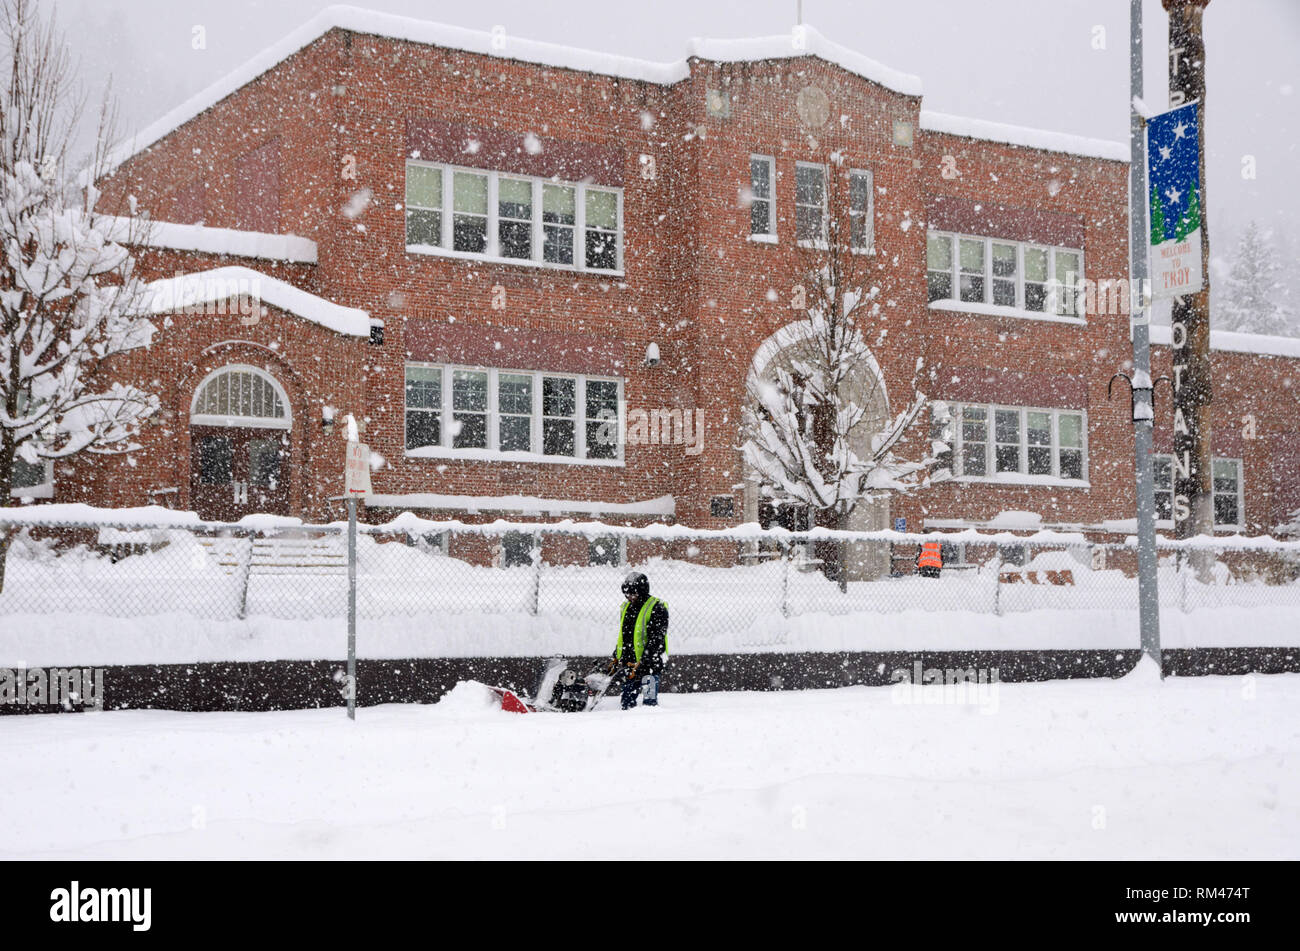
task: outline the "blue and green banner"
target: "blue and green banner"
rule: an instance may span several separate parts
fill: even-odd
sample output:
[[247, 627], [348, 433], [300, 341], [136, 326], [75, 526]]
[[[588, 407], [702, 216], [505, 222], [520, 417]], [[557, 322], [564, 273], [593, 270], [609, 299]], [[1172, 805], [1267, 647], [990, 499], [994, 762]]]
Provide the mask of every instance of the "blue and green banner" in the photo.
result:
[[1203, 288], [1202, 255], [1202, 186], [1200, 174], [1199, 135], [1199, 103], [1192, 102], [1147, 120], [1147, 166], [1150, 233], [1149, 244], [1152, 297], [1167, 298], [1196, 293]]

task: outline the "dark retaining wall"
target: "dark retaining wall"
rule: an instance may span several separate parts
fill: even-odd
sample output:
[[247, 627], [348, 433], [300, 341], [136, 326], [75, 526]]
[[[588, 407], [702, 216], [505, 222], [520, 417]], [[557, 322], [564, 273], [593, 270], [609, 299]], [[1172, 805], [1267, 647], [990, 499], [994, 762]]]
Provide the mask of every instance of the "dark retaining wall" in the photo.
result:
[[[894, 670], [921, 668], [996, 670], [1001, 683], [1096, 677], [1119, 678], [1133, 669], [1141, 653], [1136, 650], [1060, 650], [1056, 651], [982, 651], [695, 654], [673, 656], [663, 687], [665, 692], [795, 690], [859, 685], [882, 686], [892, 684]], [[345, 665], [340, 661], [275, 661], [269, 662], [118, 666], [104, 668], [104, 709], [164, 709], [184, 711], [262, 711], [342, 706], [341, 682]], [[459, 681], [474, 680], [531, 692], [546, 659], [537, 657], [358, 660], [358, 705], [389, 703], [434, 703]], [[1300, 672], [1300, 648], [1203, 648], [1166, 650], [1163, 655], [1166, 676]], [[0, 714], [59, 712], [62, 707], [0, 703]], [[591, 668], [604, 660], [589, 659]]]

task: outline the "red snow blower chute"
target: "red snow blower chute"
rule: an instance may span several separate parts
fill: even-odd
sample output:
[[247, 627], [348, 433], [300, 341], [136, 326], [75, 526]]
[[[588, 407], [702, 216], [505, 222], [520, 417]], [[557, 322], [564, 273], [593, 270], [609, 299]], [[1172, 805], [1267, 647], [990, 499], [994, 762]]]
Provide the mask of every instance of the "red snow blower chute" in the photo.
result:
[[607, 691], [613, 679], [608, 673], [596, 671], [580, 676], [577, 664], [564, 658], [556, 658], [549, 662], [543, 671], [532, 697], [505, 687], [490, 687], [501, 698], [501, 710], [518, 713], [549, 712], [584, 712], [593, 709]]

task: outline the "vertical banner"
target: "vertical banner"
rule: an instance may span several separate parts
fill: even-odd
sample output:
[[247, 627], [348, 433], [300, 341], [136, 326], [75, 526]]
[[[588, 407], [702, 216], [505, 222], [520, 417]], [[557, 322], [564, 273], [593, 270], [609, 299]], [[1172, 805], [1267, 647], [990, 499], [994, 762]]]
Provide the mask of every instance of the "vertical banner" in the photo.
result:
[[1199, 102], [1192, 102], [1147, 120], [1147, 169], [1150, 231], [1150, 278], [1153, 298], [1172, 298], [1196, 293], [1203, 289], [1200, 161], [1199, 152]]

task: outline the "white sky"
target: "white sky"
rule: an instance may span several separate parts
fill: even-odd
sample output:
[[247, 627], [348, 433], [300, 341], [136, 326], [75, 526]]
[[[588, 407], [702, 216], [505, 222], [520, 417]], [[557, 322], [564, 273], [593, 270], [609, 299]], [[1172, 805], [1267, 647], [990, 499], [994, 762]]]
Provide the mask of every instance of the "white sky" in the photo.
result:
[[[923, 79], [925, 108], [1119, 141], [1127, 140], [1129, 0], [804, 0], [804, 19], [833, 40]], [[1207, 205], [1216, 259], [1228, 255], [1247, 219], [1281, 231], [1300, 252], [1300, 188], [1296, 184], [1300, 150], [1300, 0], [1213, 0], [1206, 13], [1208, 78], [1207, 127], [1209, 158]], [[83, 79], [97, 91], [111, 75], [120, 102], [124, 131], [135, 131], [295, 28], [326, 5], [322, 0], [39, 0], [55, 12], [81, 62]], [[734, 37], [784, 33], [795, 21], [796, 0], [564, 0], [563, 4], [518, 0], [479, 0], [471, 4], [441, 0], [358, 0], [358, 6], [485, 30], [500, 25], [513, 35], [662, 61], [681, 59], [688, 36]], [[1166, 104], [1167, 19], [1158, 0], [1145, 0], [1147, 102], [1158, 109]], [[1257, 178], [1243, 179], [1241, 163], [1247, 154], [1256, 157]], [[205, 27], [206, 49], [192, 49], [193, 27]], [[1094, 48], [1098, 27], [1104, 28], [1105, 49]]]

